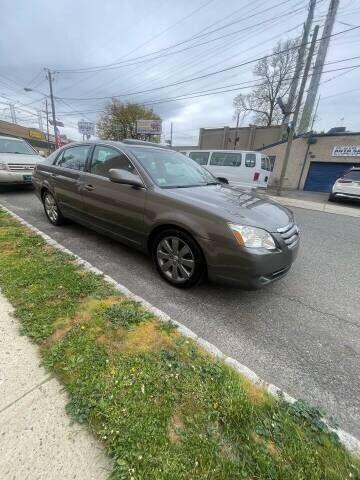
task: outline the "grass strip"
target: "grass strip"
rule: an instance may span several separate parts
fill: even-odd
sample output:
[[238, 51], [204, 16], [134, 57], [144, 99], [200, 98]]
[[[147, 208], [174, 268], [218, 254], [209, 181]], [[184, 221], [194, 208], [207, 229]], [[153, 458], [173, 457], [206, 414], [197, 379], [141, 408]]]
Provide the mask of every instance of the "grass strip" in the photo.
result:
[[291, 405], [271, 397], [220, 361], [211, 357], [192, 341], [180, 335], [172, 325], [162, 323], [140, 305], [121, 295], [100, 277], [83, 269], [69, 256], [48, 245], [42, 238], [28, 230], [5, 213], [0, 211], [0, 287], [15, 308], [15, 313], [21, 324], [21, 331], [40, 347], [44, 365], [60, 379], [67, 389], [69, 401], [67, 407], [69, 415], [89, 428], [104, 445], [113, 462], [112, 479], [138, 480], [143, 479], [170, 480], [178, 479], [245, 480], [265, 479], [278, 480], [339, 480], [360, 478], [360, 461], [349, 454], [321, 420], [323, 412], [302, 402]]

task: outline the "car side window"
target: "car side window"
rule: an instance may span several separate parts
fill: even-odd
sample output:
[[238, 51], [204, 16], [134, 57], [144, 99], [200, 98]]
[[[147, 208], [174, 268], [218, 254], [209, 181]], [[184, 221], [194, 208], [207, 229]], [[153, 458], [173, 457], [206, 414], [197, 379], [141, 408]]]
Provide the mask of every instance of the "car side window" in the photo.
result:
[[190, 152], [189, 157], [199, 164], [200, 165], [206, 165], [208, 161], [209, 155], [210, 152]]
[[256, 154], [254, 153], [247, 153], [245, 156], [245, 166], [248, 167], [255, 167], [256, 163]]
[[85, 169], [87, 157], [90, 149], [90, 145], [83, 145], [79, 146], [71, 147], [64, 150], [62, 155], [57, 162], [58, 166], [71, 169], [80, 171], [84, 171]]
[[241, 165], [242, 157], [241, 153], [229, 152], [213, 152], [211, 157], [210, 164], [211, 165], [217, 166], [221, 166], [238, 167]]
[[118, 150], [111, 147], [103, 146], [96, 146], [93, 153], [91, 165], [90, 172], [97, 175], [108, 177], [108, 173], [110, 169], [116, 169], [125, 170], [132, 173], [137, 175], [135, 168], [126, 155]]

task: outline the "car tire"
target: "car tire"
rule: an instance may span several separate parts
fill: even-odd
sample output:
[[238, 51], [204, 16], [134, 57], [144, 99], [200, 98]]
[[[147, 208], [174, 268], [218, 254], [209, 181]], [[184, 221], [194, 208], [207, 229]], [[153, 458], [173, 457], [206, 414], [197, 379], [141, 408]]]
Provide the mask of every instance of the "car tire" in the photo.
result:
[[335, 202], [336, 200], [336, 196], [332, 193], [331, 192], [328, 198], [328, 201], [331, 202]]
[[152, 255], [153, 261], [158, 272], [162, 278], [173, 286], [185, 289], [199, 283], [205, 278], [206, 272], [206, 264], [201, 249], [194, 239], [188, 234], [180, 230], [172, 229], [164, 230], [157, 234], [152, 243]]
[[45, 191], [42, 197], [44, 209], [46, 215], [48, 219], [53, 225], [58, 226], [65, 224], [65, 218], [62, 214], [58, 207], [55, 199], [53, 195], [49, 191]]

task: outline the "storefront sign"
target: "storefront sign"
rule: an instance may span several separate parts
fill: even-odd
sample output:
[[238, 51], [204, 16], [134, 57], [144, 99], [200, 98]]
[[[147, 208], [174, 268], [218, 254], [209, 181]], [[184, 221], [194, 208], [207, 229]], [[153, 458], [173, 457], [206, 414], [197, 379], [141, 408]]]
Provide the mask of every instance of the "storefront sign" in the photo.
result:
[[332, 152], [332, 156], [336, 156], [336, 157], [340, 156], [345, 157], [353, 157], [360, 156], [360, 145], [339, 145], [334, 147]]
[[29, 137], [41, 140], [45, 140], [45, 136], [44, 133], [38, 130], [32, 129], [31, 128], [28, 132]]

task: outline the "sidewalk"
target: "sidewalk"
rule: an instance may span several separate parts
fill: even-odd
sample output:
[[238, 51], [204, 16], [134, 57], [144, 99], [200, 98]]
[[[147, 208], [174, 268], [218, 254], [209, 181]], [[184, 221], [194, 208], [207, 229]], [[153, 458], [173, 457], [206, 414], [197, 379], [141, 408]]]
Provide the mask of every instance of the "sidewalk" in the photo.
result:
[[29, 340], [18, 333], [19, 324], [11, 315], [11, 306], [0, 292], [0, 468], [0, 478], [12, 480], [85, 480], [102, 480], [108, 477], [108, 463], [96, 440], [77, 424], [72, 424], [65, 412], [66, 396], [57, 380], [39, 366], [40, 361], [36, 346], [31, 344]]
[[332, 214], [345, 215], [355, 217], [360, 217], [360, 203], [341, 201], [334, 203], [328, 201], [328, 193], [316, 192], [294, 191], [289, 192], [284, 192], [281, 196], [265, 194], [267, 197], [281, 204], [291, 207], [296, 207], [311, 210], [320, 211]]

